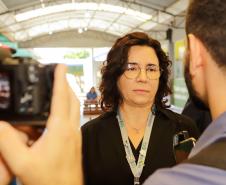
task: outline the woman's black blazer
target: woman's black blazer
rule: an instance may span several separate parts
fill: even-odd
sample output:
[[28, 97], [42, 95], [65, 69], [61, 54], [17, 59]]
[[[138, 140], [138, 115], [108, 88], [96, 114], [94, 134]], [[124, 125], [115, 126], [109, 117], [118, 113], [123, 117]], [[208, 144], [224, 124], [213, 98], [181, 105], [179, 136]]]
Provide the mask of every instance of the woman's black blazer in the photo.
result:
[[[85, 184], [88, 185], [133, 185], [133, 176], [126, 158], [126, 154], [123, 145], [123, 143], [115, 112], [108, 112], [88, 122], [82, 126], [83, 146], [83, 165]], [[156, 115], [151, 133], [149, 145], [143, 170], [140, 180], [142, 182], [157, 169], [165, 167], [170, 167], [176, 164], [173, 149], [173, 136], [180, 131], [187, 130], [190, 136], [196, 138], [198, 137], [198, 131], [193, 121], [187, 117], [178, 114], [166, 109], [157, 109]], [[139, 154], [140, 145], [137, 150], [132, 147], [135, 156], [137, 157]]]

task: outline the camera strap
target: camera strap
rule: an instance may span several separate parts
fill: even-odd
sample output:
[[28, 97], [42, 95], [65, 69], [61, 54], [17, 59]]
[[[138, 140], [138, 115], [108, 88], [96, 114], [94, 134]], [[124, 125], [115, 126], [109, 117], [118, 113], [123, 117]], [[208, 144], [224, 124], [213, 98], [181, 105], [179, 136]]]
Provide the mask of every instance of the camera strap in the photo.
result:
[[140, 148], [139, 156], [137, 164], [136, 165], [136, 161], [132, 151], [128, 136], [127, 132], [125, 128], [125, 125], [120, 113], [119, 109], [118, 107], [117, 117], [121, 133], [125, 150], [126, 154], [126, 157], [129, 164], [131, 170], [134, 176], [134, 185], [138, 185], [140, 184], [140, 180], [139, 179], [142, 173], [145, 161], [147, 151], [149, 143], [151, 133], [155, 116], [151, 110], [148, 116], [147, 125], [145, 131], [144, 137], [142, 143], [141, 150]]
[[184, 163], [188, 163], [202, 165], [217, 168], [222, 170], [226, 170], [226, 138], [221, 138], [199, 152], [199, 153], [192, 157], [187, 160], [184, 161]]

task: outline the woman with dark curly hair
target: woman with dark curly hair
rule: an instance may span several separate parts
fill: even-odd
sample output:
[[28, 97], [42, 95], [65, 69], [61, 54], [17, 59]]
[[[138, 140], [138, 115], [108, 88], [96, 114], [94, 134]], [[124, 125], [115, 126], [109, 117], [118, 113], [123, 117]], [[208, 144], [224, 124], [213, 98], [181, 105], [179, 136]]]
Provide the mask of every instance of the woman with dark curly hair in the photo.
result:
[[168, 83], [170, 74], [169, 70], [171, 63], [161, 47], [160, 43], [142, 32], [135, 32], [126, 35], [116, 41], [107, 56], [107, 60], [102, 69], [102, 81], [100, 85], [101, 99], [101, 106], [105, 113], [97, 118], [88, 122], [82, 127], [83, 141], [83, 162], [85, 185], [130, 185], [143, 183], [145, 179], [157, 169], [159, 168], [172, 166], [176, 164], [173, 148], [173, 138], [175, 134], [181, 131], [187, 131], [191, 137], [198, 138], [198, 131], [193, 122], [188, 118], [177, 114], [167, 109], [167, 100], [165, 97], [171, 92]]

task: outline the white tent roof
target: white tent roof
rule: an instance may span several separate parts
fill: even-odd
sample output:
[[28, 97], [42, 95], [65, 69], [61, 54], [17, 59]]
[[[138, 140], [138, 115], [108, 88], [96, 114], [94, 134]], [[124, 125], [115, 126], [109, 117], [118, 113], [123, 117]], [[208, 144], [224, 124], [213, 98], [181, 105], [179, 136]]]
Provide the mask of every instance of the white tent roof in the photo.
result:
[[184, 12], [186, 9], [188, 4], [188, 0], [106, 0], [57, 0], [0, 0], [0, 33], [7, 33], [9, 37], [15, 41], [26, 41], [37, 37], [62, 31], [75, 29], [79, 32], [83, 32], [89, 30], [99, 31], [114, 35], [119, 36], [132, 31], [144, 31], [146, 32], [155, 33], [157, 37], [165, 37], [165, 32], [169, 27], [182, 28], [184, 27]]

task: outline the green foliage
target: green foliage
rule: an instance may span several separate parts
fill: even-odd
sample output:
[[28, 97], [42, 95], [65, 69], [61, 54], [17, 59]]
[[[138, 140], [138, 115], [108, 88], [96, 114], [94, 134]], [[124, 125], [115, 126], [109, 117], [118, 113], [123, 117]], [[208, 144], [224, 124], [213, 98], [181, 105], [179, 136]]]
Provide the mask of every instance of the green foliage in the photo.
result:
[[69, 66], [68, 69], [68, 73], [72, 74], [76, 76], [83, 76], [84, 74], [83, 69], [83, 65], [77, 65], [73, 66]]
[[68, 54], [65, 54], [64, 57], [66, 59], [85, 59], [89, 57], [90, 55], [90, 53], [88, 51], [84, 50], [83, 51], [77, 52], [72, 52]]

